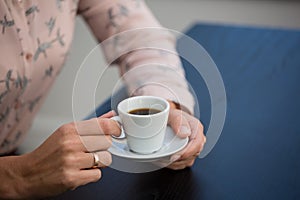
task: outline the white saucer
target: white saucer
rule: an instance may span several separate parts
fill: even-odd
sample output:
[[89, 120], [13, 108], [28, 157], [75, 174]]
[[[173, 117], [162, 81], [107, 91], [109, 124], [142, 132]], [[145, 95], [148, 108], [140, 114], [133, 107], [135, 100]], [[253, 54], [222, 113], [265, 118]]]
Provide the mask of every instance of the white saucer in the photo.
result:
[[121, 140], [113, 139], [113, 143], [111, 147], [107, 150], [114, 155], [119, 157], [137, 161], [144, 162], [148, 162], [171, 155], [181, 150], [186, 146], [188, 142], [188, 138], [183, 139], [176, 136], [171, 128], [168, 126], [166, 130], [166, 134], [164, 140], [162, 148], [156, 152], [151, 154], [147, 154], [147, 155], [135, 153], [129, 150], [127, 143], [126, 138]]

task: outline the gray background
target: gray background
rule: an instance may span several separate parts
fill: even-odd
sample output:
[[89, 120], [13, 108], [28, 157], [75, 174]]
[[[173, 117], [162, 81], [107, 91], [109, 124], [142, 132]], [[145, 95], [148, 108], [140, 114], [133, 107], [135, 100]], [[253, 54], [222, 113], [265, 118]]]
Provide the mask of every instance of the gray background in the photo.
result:
[[[239, 1], [215, 0], [211, 1], [187, 0], [150, 0], [146, 1], [153, 12], [159, 20], [165, 27], [179, 31], [184, 31], [194, 23], [198, 21], [204, 22], [234, 24], [246, 26], [281, 27], [282, 28], [300, 28], [300, 2], [296, 1]], [[74, 39], [69, 58], [62, 72], [58, 78], [46, 101], [38, 115], [28, 136], [20, 148], [20, 152], [27, 152], [34, 149], [62, 124], [69, 122], [73, 120], [72, 105], [72, 92], [76, 74], [81, 64], [86, 56], [97, 44], [96, 42], [81, 18], [77, 16]], [[95, 76], [91, 76], [105, 71], [101, 79], [100, 86], [101, 90], [96, 91], [96, 104], [100, 103], [110, 95], [118, 79], [119, 75], [117, 67], [111, 67], [106, 70], [106, 64], [101, 53], [101, 49], [96, 49], [94, 54], [98, 57], [93, 56], [89, 61], [89, 73], [84, 74], [77, 80], [80, 84], [80, 87], [76, 87], [76, 93], [82, 94], [80, 98], [82, 103], [75, 106], [76, 114], [76, 119], [84, 118], [93, 108], [93, 105], [86, 103], [84, 97], [87, 92], [86, 87], [93, 87], [99, 77]]]

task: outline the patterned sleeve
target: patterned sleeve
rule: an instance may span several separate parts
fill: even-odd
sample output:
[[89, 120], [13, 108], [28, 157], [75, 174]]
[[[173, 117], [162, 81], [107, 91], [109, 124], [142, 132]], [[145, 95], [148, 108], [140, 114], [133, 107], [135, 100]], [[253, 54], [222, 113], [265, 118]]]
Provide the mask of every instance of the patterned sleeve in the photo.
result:
[[175, 38], [168, 30], [163, 29], [142, 0], [80, 0], [78, 13], [81, 14], [90, 27], [93, 33], [102, 44], [101, 46], [108, 62], [118, 64], [120, 67], [121, 74], [131, 96], [140, 95], [148, 95], [159, 96], [179, 104], [193, 114], [194, 100], [189, 91], [185, 75], [178, 56], [175, 49]]

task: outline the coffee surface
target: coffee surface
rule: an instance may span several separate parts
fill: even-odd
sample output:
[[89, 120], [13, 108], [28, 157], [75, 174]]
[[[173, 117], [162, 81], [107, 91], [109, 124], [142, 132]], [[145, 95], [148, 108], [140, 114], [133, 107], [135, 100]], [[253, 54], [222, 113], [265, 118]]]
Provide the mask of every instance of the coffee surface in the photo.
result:
[[160, 110], [149, 108], [138, 108], [140, 109], [136, 109], [129, 111], [130, 114], [139, 115], [148, 115], [155, 114], [161, 112]]

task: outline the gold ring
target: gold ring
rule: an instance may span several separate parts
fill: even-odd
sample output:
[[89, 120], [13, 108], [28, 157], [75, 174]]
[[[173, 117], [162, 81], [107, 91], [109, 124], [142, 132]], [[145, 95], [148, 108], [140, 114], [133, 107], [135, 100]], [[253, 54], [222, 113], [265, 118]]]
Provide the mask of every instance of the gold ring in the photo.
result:
[[100, 158], [99, 158], [98, 154], [94, 153], [92, 153], [94, 160], [94, 162], [92, 168], [98, 168], [100, 162]]

